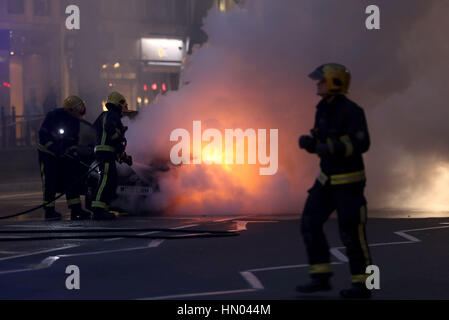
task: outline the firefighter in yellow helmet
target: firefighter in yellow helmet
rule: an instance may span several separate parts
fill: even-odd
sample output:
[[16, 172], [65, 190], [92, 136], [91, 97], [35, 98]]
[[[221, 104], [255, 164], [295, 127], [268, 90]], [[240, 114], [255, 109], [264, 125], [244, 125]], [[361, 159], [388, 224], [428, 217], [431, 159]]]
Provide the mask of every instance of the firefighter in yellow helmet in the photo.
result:
[[314, 127], [310, 136], [302, 136], [299, 140], [300, 148], [317, 155], [320, 159], [320, 165], [321, 171], [309, 193], [304, 209], [301, 221], [301, 230], [309, 259], [311, 280], [308, 284], [298, 286], [297, 291], [304, 293], [331, 290], [329, 279], [332, 275], [330, 263], [329, 248], [323, 230], [323, 226], [333, 211], [337, 211], [341, 238], [346, 248], [352, 279], [352, 285], [349, 289], [341, 291], [341, 295], [346, 298], [368, 298], [372, 295], [364, 283], [367, 277], [366, 267], [371, 264], [371, 258], [366, 238], [365, 229], [367, 217], [367, 204], [364, 193], [366, 179], [365, 170], [362, 154], [368, 151], [370, 144], [370, 139], [366, 119], [363, 109], [346, 97], [350, 85], [351, 75], [348, 69], [343, 65], [331, 63], [319, 67], [308, 76], [317, 82], [317, 93], [323, 99], [318, 103]]
[[126, 145], [125, 133], [127, 129], [122, 123], [121, 119], [128, 110], [128, 105], [124, 96], [117, 92], [112, 92], [108, 97], [106, 105], [108, 111], [101, 114], [95, 122], [94, 125], [97, 130], [97, 144], [95, 148], [96, 159], [100, 164], [100, 179], [94, 194], [92, 206], [94, 212], [93, 216], [94, 220], [108, 220], [115, 219], [115, 215], [107, 210], [109, 205], [117, 196], [116, 191], [118, 185], [117, 176], [116, 161], [124, 162], [132, 166], [132, 158], [125, 153]]
[[80, 119], [86, 114], [86, 107], [84, 101], [80, 98], [76, 96], [68, 96], [63, 103], [63, 108], [56, 109], [48, 113], [39, 131], [39, 137], [38, 150], [43, 190], [45, 217], [48, 220], [57, 220], [61, 219], [61, 214], [56, 212], [54, 199], [57, 191], [65, 191], [68, 205], [71, 210], [71, 220], [77, 220], [90, 219], [91, 213], [81, 208], [80, 193], [80, 186], [72, 185], [78, 178], [76, 175], [78, 166], [77, 159], [78, 159], [77, 148], [79, 138], [80, 124]]

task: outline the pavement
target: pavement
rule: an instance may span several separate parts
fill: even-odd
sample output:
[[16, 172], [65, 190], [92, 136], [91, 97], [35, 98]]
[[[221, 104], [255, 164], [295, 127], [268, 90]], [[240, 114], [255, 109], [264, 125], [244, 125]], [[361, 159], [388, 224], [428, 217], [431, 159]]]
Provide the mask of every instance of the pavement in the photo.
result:
[[[339, 299], [339, 290], [348, 286], [350, 281], [347, 259], [339, 237], [336, 218], [331, 218], [324, 228], [331, 248], [334, 289], [328, 292], [306, 295], [295, 292], [295, 285], [308, 280], [308, 268], [304, 245], [299, 230], [299, 215], [204, 216], [159, 216], [143, 217], [121, 216], [114, 222], [73, 222], [69, 221], [51, 222], [42, 221], [42, 211], [30, 215], [10, 220], [0, 220], [0, 238], [49, 236], [49, 233], [30, 233], [36, 231], [45, 232], [64, 229], [73, 233], [51, 233], [50, 236], [100, 236], [109, 235], [109, 239], [56, 239], [52, 240], [0, 241], [0, 299], [133, 299], [166, 300], [178, 299], [199, 300], [316, 300]], [[368, 223], [367, 235], [374, 263], [380, 270], [380, 290], [373, 290], [373, 299], [385, 300], [396, 299], [449, 299], [449, 216], [436, 218], [400, 219], [371, 218]], [[39, 191], [18, 193], [0, 194], [0, 217], [38, 205], [41, 197]], [[79, 272], [80, 290], [67, 290], [66, 283], [72, 274], [69, 266], [76, 266]], [[122, 232], [123, 228], [146, 230]], [[146, 238], [126, 238], [131, 235], [139, 235]], [[113, 233], [99, 232], [116, 228]], [[57, 207], [64, 208], [64, 200]]]

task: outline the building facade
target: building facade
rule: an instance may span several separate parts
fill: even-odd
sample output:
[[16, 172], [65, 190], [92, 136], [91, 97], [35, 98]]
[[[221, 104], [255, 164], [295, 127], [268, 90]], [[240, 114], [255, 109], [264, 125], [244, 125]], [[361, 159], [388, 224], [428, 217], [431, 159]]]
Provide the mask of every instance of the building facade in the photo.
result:
[[[157, 96], [179, 88], [182, 84], [180, 80], [184, 62], [194, 45], [206, 42], [207, 36], [202, 29], [202, 21], [211, 7], [215, 7], [224, 12], [231, 9], [238, 1], [230, 0], [27, 0], [0, 0], [0, 105], [5, 107], [6, 112], [11, 112], [13, 105], [17, 115], [32, 114], [39, 108], [42, 114], [60, 105], [63, 98], [70, 94], [78, 94], [88, 103], [88, 120], [93, 120], [101, 110], [102, 102], [110, 91], [115, 90], [122, 92], [128, 98], [130, 107], [135, 110], [148, 106]], [[75, 4], [80, 10], [80, 28], [69, 30], [65, 22], [74, 12], [66, 9]]]

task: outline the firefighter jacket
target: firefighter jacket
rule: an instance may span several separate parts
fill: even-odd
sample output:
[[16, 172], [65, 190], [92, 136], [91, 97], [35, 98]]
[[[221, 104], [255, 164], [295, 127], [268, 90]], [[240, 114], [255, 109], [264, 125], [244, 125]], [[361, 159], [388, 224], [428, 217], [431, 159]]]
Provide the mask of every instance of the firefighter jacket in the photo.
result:
[[49, 112], [46, 117], [39, 131], [39, 136], [38, 151], [57, 157], [61, 156], [73, 150], [76, 151], [79, 139], [80, 125], [79, 119], [68, 114], [64, 109], [60, 108]]
[[338, 185], [366, 181], [362, 154], [367, 152], [370, 146], [370, 139], [366, 119], [363, 109], [343, 95], [338, 95], [329, 104], [326, 99], [321, 100], [317, 107], [314, 129], [312, 131], [315, 145], [322, 144], [326, 144], [328, 152], [320, 156], [321, 159], [320, 164], [321, 171], [317, 180], [322, 184]]
[[121, 119], [120, 110], [111, 108], [110, 110], [101, 114], [95, 122], [94, 125], [97, 131], [97, 138], [95, 152], [98, 156], [109, 159], [116, 159], [118, 155], [120, 155], [125, 152], [126, 146], [125, 132], [127, 128], [123, 126]]

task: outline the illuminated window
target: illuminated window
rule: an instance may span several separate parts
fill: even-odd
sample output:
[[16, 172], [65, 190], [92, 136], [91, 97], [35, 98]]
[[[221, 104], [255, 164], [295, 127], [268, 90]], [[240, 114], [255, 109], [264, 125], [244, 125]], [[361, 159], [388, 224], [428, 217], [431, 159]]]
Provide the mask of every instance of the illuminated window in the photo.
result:
[[34, 15], [37, 16], [49, 16], [51, 11], [50, 4], [50, 0], [33, 0]]
[[219, 3], [219, 7], [220, 11], [225, 12], [226, 12], [227, 9], [226, 2], [225, 0], [220, 0]]
[[24, 14], [25, 9], [25, 5], [24, 0], [8, 0], [7, 3], [7, 10], [9, 14]]

